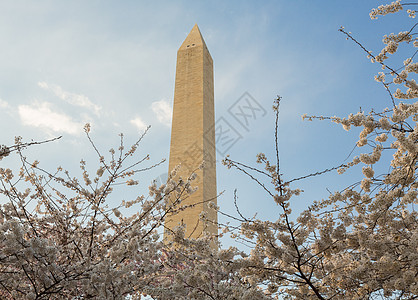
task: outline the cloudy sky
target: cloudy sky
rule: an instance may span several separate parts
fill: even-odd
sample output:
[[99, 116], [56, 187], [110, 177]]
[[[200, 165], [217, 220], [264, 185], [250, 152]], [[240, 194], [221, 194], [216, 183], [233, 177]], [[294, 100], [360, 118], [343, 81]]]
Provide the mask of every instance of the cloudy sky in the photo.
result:
[[[368, 14], [380, 1], [110, 1], [103, 0], [77, 1], [46, 1], [0, 0], [0, 144], [12, 144], [15, 136], [22, 136], [25, 141], [45, 139], [62, 135], [59, 141], [29, 149], [26, 154], [31, 159], [39, 159], [44, 167], [52, 169], [60, 165], [78, 174], [77, 165], [81, 158], [95, 162], [95, 155], [83, 133], [83, 124], [92, 123], [92, 136], [102, 151], [118, 145], [118, 133], [123, 132], [127, 143], [135, 141], [147, 125], [153, 126], [141, 145], [138, 158], [150, 152], [153, 163], [169, 156], [171, 111], [174, 91], [176, 52], [194, 24], [198, 24], [214, 61], [216, 120], [229, 124], [240, 139], [230, 147], [222, 146], [218, 154], [219, 162], [227, 152], [234, 159], [254, 165], [256, 153], [263, 152], [273, 157], [274, 115], [270, 109], [277, 94], [282, 96], [279, 140], [282, 172], [287, 180], [343, 163], [352, 150], [357, 136], [356, 132], [345, 132], [342, 128], [327, 122], [302, 122], [302, 114], [344, 116], [361, 108], [367, 112], [372, 108], [379, 110], [390, 105], [385, 90], [372, 79], [380, 67], [370, 63], [361, 49], [337, 31], [342, 25], [375, 54], [382, 48], [382, 34], [403, 31], [413, 22], [404, 17], [390, 16], [371, 21]], [[233, 212], [233, 189], [238, 188], [239, 204], [247, 217], [257, 212], [261, 217], [274, 218], [278, 212], [262, 190], [236, 171], [227, 170], [218, 162], [218, 192], [225, 191], [218, 201], [224, 211]], [[296, 186], [305, 190], [295, 207], [302, 207], [314, 199], [326, 197], [328, 190], [337, 190], [349, 185], [359, 174], [339, 176], [336, 173], [302, 182]], [[234, 117], [233, 110], [249, 99], [261, 109], [244, 126]], [[145, 192], [150, 181], [167, 172], [168, 163], [140, 176], [139, 192]], [[0, 162], [4, 165], [11, 164], [14, 158]]]

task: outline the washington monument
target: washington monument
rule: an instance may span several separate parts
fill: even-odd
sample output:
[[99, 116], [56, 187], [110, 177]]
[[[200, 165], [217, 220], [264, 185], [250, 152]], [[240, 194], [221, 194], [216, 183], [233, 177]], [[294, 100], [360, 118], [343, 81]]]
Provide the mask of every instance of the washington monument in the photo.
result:
[[[213, 60], [196, 23], [180, 47], [177, 53], [177, 58], [173, 112], [169, 165], [169, 172], [179, 165], [181, 166], [175, 179], [180, 176], [186, 180], [193, 171], [198, 175], [192, 183], [192, 187], [197, 187], [197, 191], [189, 196], [170, 211], [165, 222], [165, 241], [171, 239], [167, 233], [179, 225], [185, 225], [185, 237], [196, 239], [206, 233], [217, 236], [217, 211], [209, 207], [210, 202], [217, 203], [215, 134]], [[203, 213], [206, 217], [207, 222], [202, 221], [199, 216]], [[203, 168], [198, 169], [203, 160], [205, 162]], [[185, 206], [185, 209], [178, 209]], [[172, 206], [171, 202], [168, 207]]]

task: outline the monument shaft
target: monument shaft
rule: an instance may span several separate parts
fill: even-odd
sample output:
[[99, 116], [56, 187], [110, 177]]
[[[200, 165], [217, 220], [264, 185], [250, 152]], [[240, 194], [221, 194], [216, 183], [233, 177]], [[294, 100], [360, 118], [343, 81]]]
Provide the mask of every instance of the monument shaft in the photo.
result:
[[[177, 59], [173, 113], [169, 165], [169, 172], [177, 166], [181, 166], [175, 179], [182, 177], [185, 181], [193, 171], [197, 174], [197, 178], [192, 182], [192, 186], [197, 187], [197, 191], [190, 195], [177, 206], [172, 208], [165, 222], [165, 240], [169, 239], [166, 231], [171, 230], [180, 225], [185, 224], [185, 236], [189, 238], [199, 238], [206, 232], [213, 235], [217, 235], [217, 211], [209, 207], [210, 202], [217, 203], [216, 198], [217, 194], [216, 185], [216, 170], [214, 96], [213, 61], [197, 25], [195, 25], [177, 52]], [[202, 212], [206, 215], [207, 223], [199, 219]], [[172, 196], [168, 209], [172, 206], [174, 200]], [[205, 162], [203, 168], [198, 169], [203, 160]], [[179, 210], [180, 207], [187, 207], [183, 210]]]

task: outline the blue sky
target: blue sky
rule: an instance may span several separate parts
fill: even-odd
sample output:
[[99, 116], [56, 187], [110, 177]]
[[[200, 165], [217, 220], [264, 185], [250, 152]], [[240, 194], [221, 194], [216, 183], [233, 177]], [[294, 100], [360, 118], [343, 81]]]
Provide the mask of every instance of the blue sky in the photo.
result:
[[[26, 140], [39, 140], [64, 135], [60, 141], [27, 150], [28, 159], [38, 159], [45, 168], [52, 169], [60, 165], [78, 175], [77, 165], [81, 158], [96, 163], [95, 155], [82, 131], [83, 123], [91, 122], [93, 139], [102, 150], [118, 146], [118, 133], [124, 132], [127, 143], [135, 141], [146, 124], [152, 126], [139, 151], [138, 157], [150, 153], [152, 163], [169, 156], [170, 114], [174, 91], [176, 52], [194, 24], [198, 24], [214, 61], [216, 119], [225, 118], [243, 137], [227, 151], [233, 159], [254, 165], [256, 153], [264, 152], [274, 158], [274, 115], [270, 109], [277, 94], [282, 96], [279, 136], [282, 172], [287, 180], [341, 164], [352, 151], [358, 132], [346, 132], [340, 127], [327, 122], [307, 122], [300, 119], [303, 114], [344, 116], [361, 108], [368, 112], [372, 107], [378, 111], [390, 105], [386, 92], [373, 78], [380, 69], [378, 65], [370, 63], [361, 49], [337, 31], [342, 25], [375, 54], [381, 51], [383, 34], [407, 29], [412, 21], [402, 16], [389, 16], [372, 21], [367, 14], [382, 1], [98, 1], [0, 1], [0, 38], [2, 42], [0, 64], [0, 144], [12, 144], [15, 136], [20, 135]], [[277, 208], [258, 187], [236, 171], [228, 170], [218, 162], [218, 192], [225, 191], [218, 201], [222, 210], [233, 212], [233, 189], [238, 188], [239, 205], [248, 217], [257, 213], [260, 217], [274, 219], [278, 213]], [[298, 211], [315, 199], [326, 197], [328, 192], [342, 189], [360, 178], [360, 172], [355, 170], [340, 177], [335, 173], [304, 181], [293, 187], [301, 187], [305, 192], [293, 205]], [[268, 112], [263, 116], [257, 116], [245, 129], [227, 112], [246, 91]], [[146, 188], [151, 180], [167, 172], [168, 163], [140, 176], [140, 185], [134, 193], [146, 193]], [[0, 161], [0, 166], [14, 165], [16, 158]]]

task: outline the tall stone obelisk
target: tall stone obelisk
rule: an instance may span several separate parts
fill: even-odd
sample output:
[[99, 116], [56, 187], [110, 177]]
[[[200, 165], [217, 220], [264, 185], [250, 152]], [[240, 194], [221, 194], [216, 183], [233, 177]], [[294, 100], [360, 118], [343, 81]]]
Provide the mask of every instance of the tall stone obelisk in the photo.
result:
[[[205, 232], [217, 236], [217, 211], [209, 207], [210, 202], [217, 203], [215, 134], [213, 61], [196, 23], [177, 52], [177, 60], [171, 138], [169, 165], [169, 172], [179, 165], [181, 166], [177, 174], [176, 179], [180, 176], [186, 180], [193, 171], [197, 174], [197, 178], [192, 182], [192, 186], [197, 187], [197, 191], [190, 195], [178, 205], [173, 205], [174, 197], [168, 207], [169, 213], [165, 222], [165, 241], [170, 240], [169, 231], [180, 225], [185, 224], [185, 237], [196, 239], [201, 237]], [[204, 222], [199, 218], [203, 211], [208, 221]], [[203, 159], [204, 163], [203, 169], [199, 169]]]

